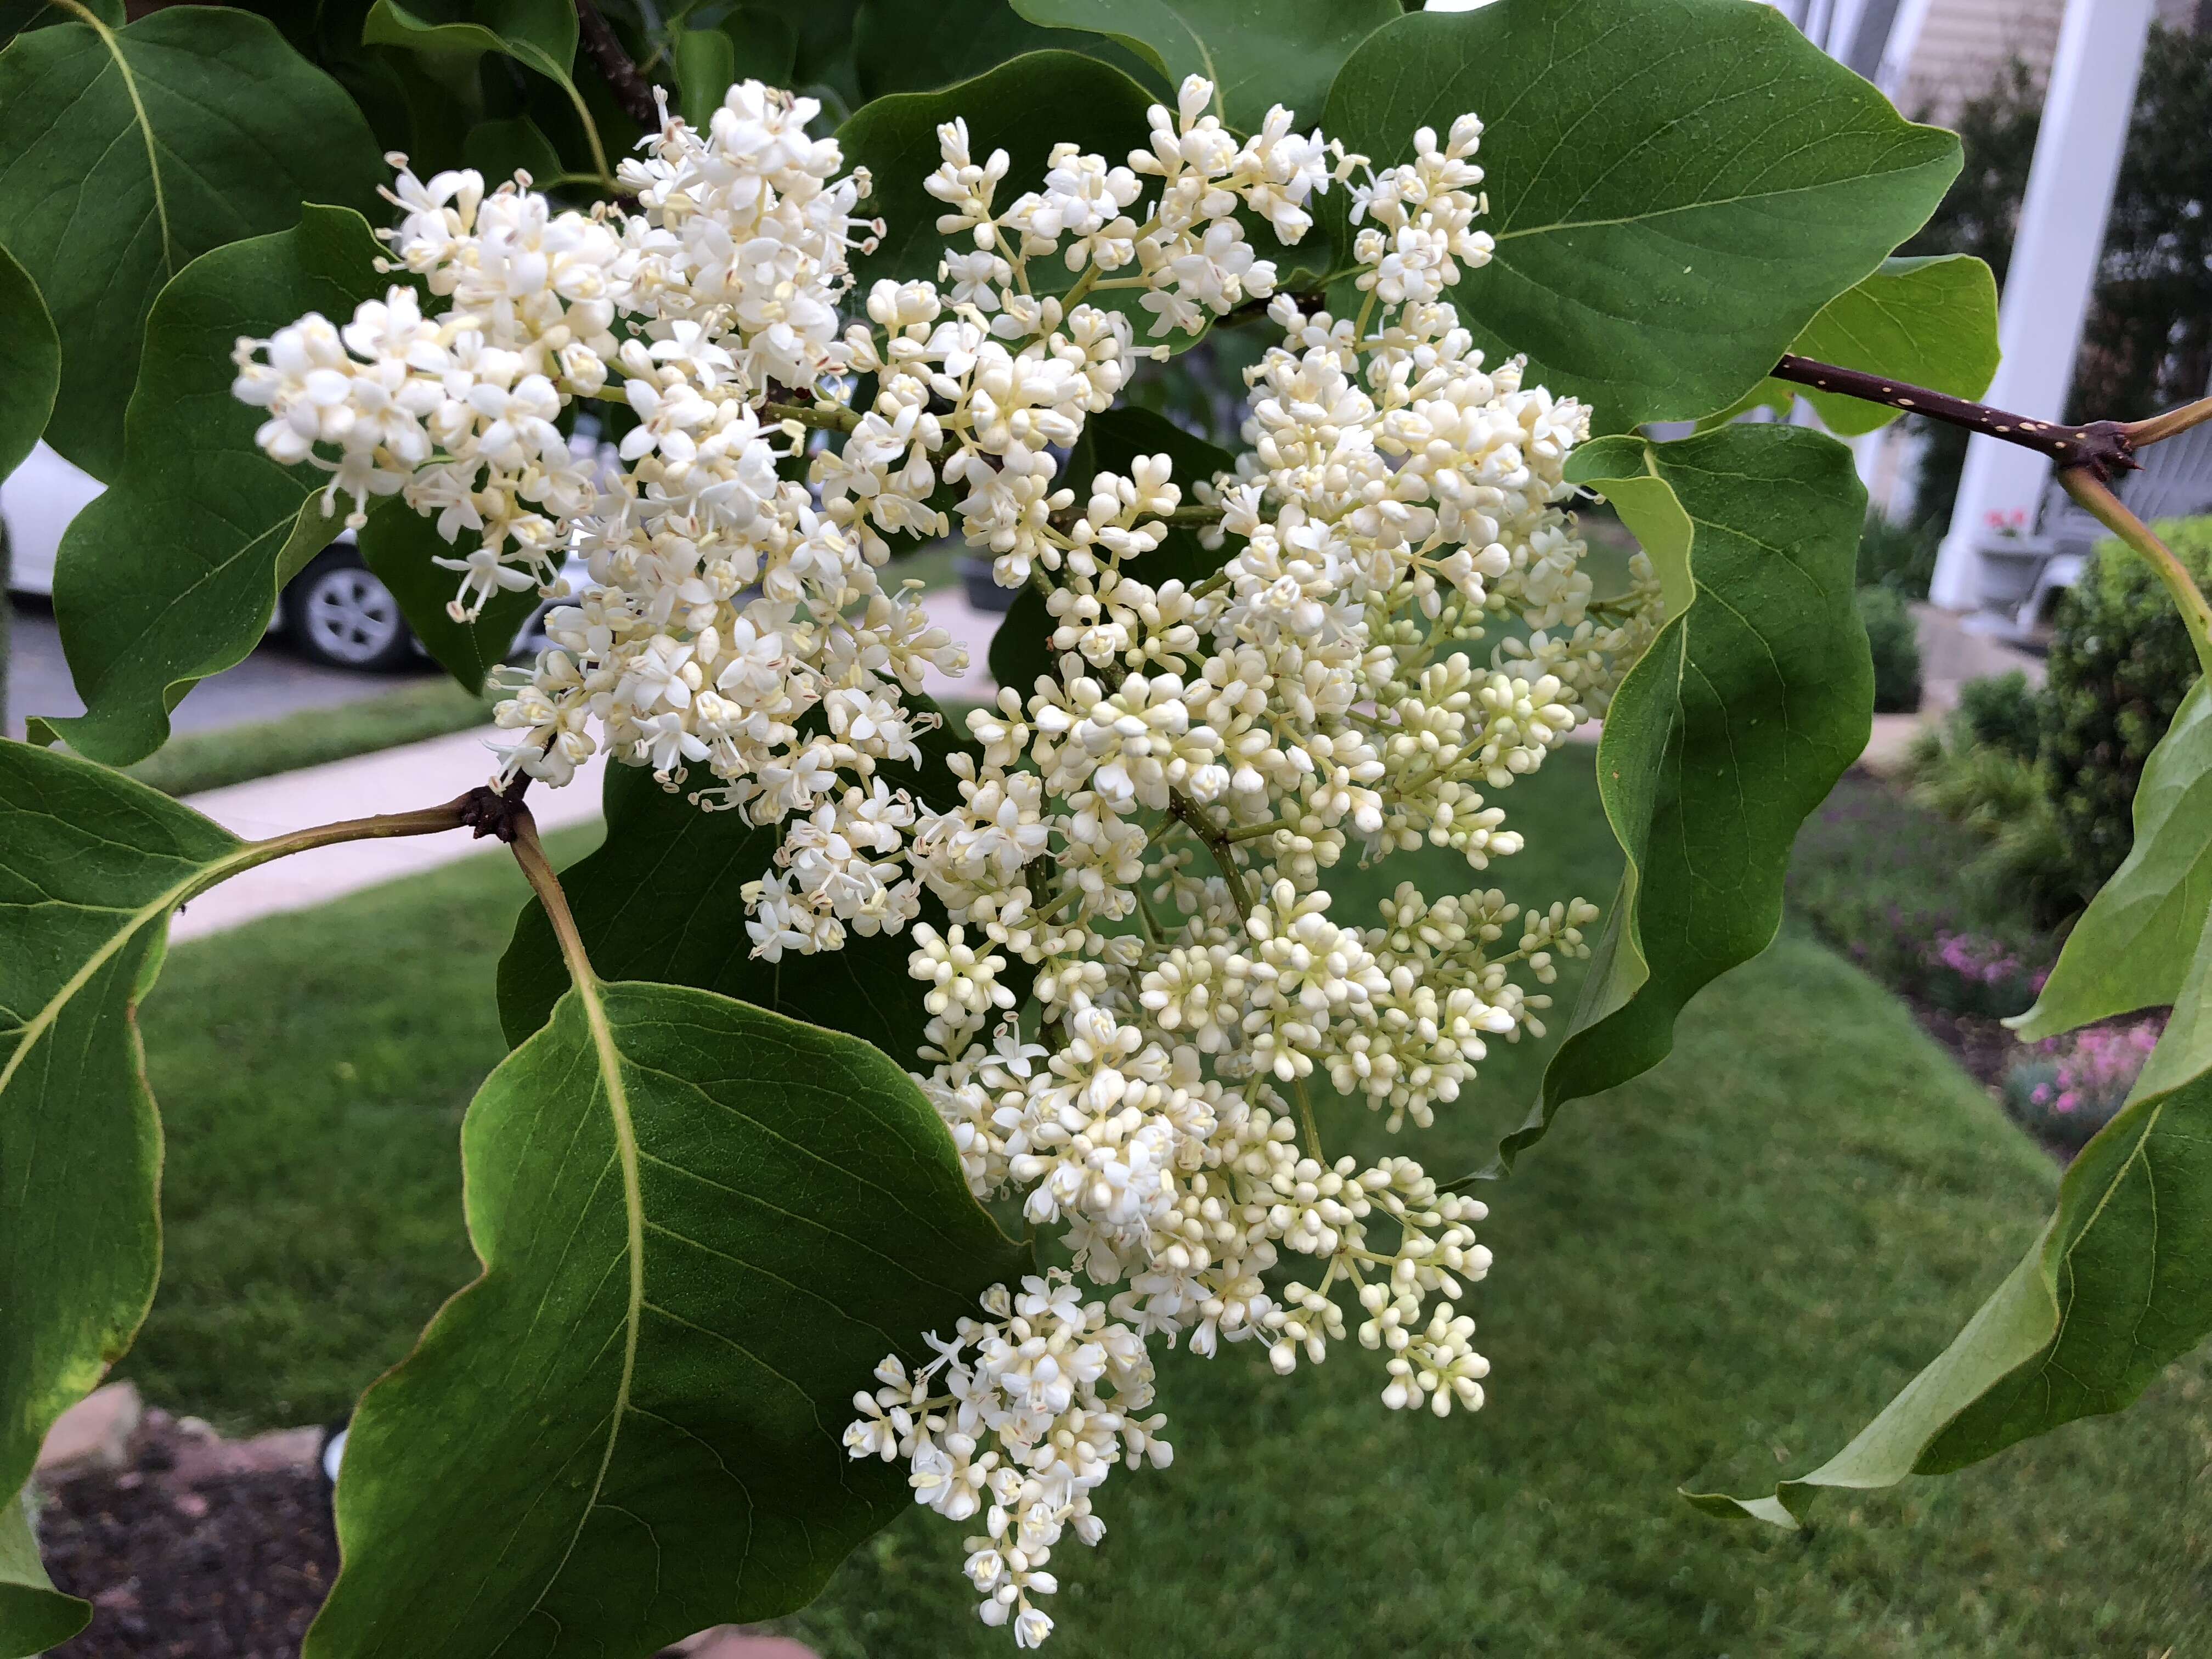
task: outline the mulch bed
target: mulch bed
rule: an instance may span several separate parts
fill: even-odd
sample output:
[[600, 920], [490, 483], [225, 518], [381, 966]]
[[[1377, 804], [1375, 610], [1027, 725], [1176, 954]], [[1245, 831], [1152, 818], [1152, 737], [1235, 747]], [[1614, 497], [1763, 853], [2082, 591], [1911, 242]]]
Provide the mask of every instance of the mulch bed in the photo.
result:
[[[94, 1621], [80, 1637], [49, 1652], [46, 1659], [297, 1659], [304, 1636], [335, 1580], [339, 1560], [327, 1489], [320, 1474], [317, 1431], [307, 1430], [227, 1443], [194, 1423], [150, 1409], [130, 1442], [127, 1468], [92, 1468], [41, 1481], [37, 1532], [46, 1565], [57, 1587], [94, 1602]], [[672, 1657], [692, 1650], [696, 1639], [666, 1651]]]
[[94, 1602], [94, 1620], [79, 1638], [52, 1651], [52, 1659], [293, 1659], [335, 1576], [338, 1555], [325, 1490], [314, 1468], [227, 1469], [203, 1453], [208, 1437], [181, 1431], [164, 1413], [151, 1413], [134, 1442], [131, 1468], [81, 1473], [51, 1487], [37, 1522], [42, 1553], [57, 1586]]
[[41, 1517], [40, 1532], [51, 1574], [58, 1586], [95, 1601], [94, 1621], [82, 1636], [52, 1652], [67, 1659], [293, 1659], [336, 1573], [337, 1549], [319, 1482], [311, 1477], [279, 1474], [228, 1477], [175, 1498], [151, 1481], [124, 1486], [131, 1477], [83, 1476]]

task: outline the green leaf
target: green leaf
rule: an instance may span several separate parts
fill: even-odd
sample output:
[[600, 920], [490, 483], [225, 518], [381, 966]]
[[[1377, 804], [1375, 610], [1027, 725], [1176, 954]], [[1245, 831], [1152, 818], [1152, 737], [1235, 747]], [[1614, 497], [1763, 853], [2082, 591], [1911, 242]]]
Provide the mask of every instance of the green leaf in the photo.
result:
[[[1123, 405], [1090, 417], [1064, 476], [1083, 501], [1091, 478], [1099, 471], [1110, 471], [1126, 477], [1134, 457], [1164, 453], [1172, 457], [1174, 478], [1182, 485], [1185, 502], [1193, 501], [1192, 484], [1234, 468], [1234, 457], [1149, 410]], [[1041, 592], [1027, 584], [1017, 592], [989, 646], [988, 663], [994, 683], [1029, 696], [1037, 679], [1053, 672], [1054, 655], [1048, 643], [1054, 626]], [[1221, 567], [1226, 555], [1204, 547], [1195, 529], [1174, 529], [1152, 553], [1127, 562], [1129, 573], [1156, 586], [1174, 579], [1193, 585]]]
[[[2001, 357], [1997, 337], [1997, 295], [1993, 274], [1983, 261], [1964, 254], [1928, 258], [1895, 258], [1825, 307], [1788, 349], [1796, 356], [1975, 400], [1987, 390]], [[1765, 404], [1786, 410], [1794, 396], [1808, 398], [1830, 431], [1845, 438], [1875, 430], [1902, 415], [1899, 409], [1769, 378], [1739, 401], [1739, 410]]]
[[[1026, 20], [1008, 0], [935, 0], [929, 5], [915, 5], [911, 0], [862, 0], [854, 22], [854, 55], [860, 90], [866, 100], [902, 93], [939, 90], [972, 78], [1025, 53], [1054, 49], [1096, 58], [1113, 64], [1158, 95], [1167, 91], [1150, 57], [1082, 29], [1047, 28]], [[1118, 164], [1125, 155], [1109, 151], [1109, 160]]]
[[73, 1638], [89, 1624], [93, 1610], [90, 1602], [56, 1591], [40, 1560], [26, 1510], [27, 1492], [0, 1503], [0, 1659], [29, 1659]]
[[[78, 14], [51, 0], [0, 0], [0, 42], [9, 40], [22, 31], [81, 20]], [[84, 0], [86, 5], [106, 27], [119, 30], [125, 25], [124, 0]]]
[[2125, 860], [2076, 922], [2033, 1007], [2008, 1022], [2025, 1041], [2037, 1040], [2121, 1013], [2173, 1003], [2188, 973], [2212, 906], [2212, 690], [2200, 678], [2181, 702], [2170, 728], [2147, 760], [2133, 803], [2134, 841]]
[[311, 310], [340, 319], [389, 284], [371, 265], [380, 249], [362, 218], [349, 210], [309, 206], [296, 229], [236, 243], [201, 257], [164, 290], [149, 323], [147, 349], [126, 424], [126, 467], [120, 481], [78, 514], [64, 538], [56, 574], [55, 608], [72, 675], [87, 714], [38, 723], [88, 757], [117, 766], [138, 761], [167, 739], [169, 712], [198, 680], [241, 661], [262, 638], [282, 585], [337, 532], [310, 494], [325, 477], [308, 465], [289, 470], [264, 456], [252, 443], [260, 413], [231, 397], [231, 351], [238, 336], [265, 337]]
[[[1631, 531], [1660, 546], [1687, 521], [1686, 568], [1695, 599], [1668, 621], [1617, 690], [1607, 714], [1597, 758], [1601, 798], [1628, 866], [1565, 1039], [1548, 1066], [1538, 1108], [1500, 1146], [1501, 1166], [1541, 1136], [1563, 1103], [1621, 1084], [1656, 1065], [1672, 1048], [1674, 1018], [1703, 985], [1764, 950], [1780, 926], [1784, 867], [1796, 829], [1863, 751], [1871, 727], [1872, 672], [1868, 643], [1851, 603], [1863, 496], [1847, 449], [1803, 428], [1742, 425], [1665, 445], [1622, 439], [1592, 445], [1570, 459], [1570, 479], [1612, 495]], [[1640, 478], [1662, 483], [1680, 506], [1655, 514]]]
[[1216, 82], [1215, 112], [1231, 130], [1248, 134], [1257, 130], [1272, 105], [1285, 104], [1310, 127], [1318, 123], [1334, 76], [1365, 37], [1403, 15], [1398, 0], [1014, 0], [1015, 9], [1037, 24], [1100, 33], [1124, 44], [1160, 70], [1171, 88], [1194, 73]]
[[1759, 382], [1826, 303], [1867, 276], [1927, 217], [1961, 164], [1954, 135], [1905, 122], [1871, 86], [1817, 50], [1775, 9], [1730, 0], [1559, 0], [1407, 15], [1372, 33], [1344, 65], [1329, 94], [1325, 131], [1382, 166], [1410, 159], [1413, 130], [1476, 112], [1489, 123], [1481, 144], [1496, 254], [1451, 292], [1462, 322], [1495, 357], [1528, 353], [1530, 379], [1591, 403], [1601, 430], [1622, 431], [1648, 421], [1700, 416], [1727, 405]]
[[368, 206], [383, 171], [376, 143], [358, 109], [337, 82], [300, 57], [266, 20], [232, 9], [182, 6], [152, 13], [121, 31], [77, 22], [21, 34], [0, 54], [0, 238], [45, 295], [63, 346], [62, 387], [46, 438], [56, 449], [97, 477], [113, 483], [125, 461], [125, 416], [149, 313], [163, 285], [207, 250], [294, 226], [305, 200]]
[[524, 115], [480, 122], [470, 129], [463, 143], [463, 165], [477, 169], [492, 188], [512, 178], [519, 169], [528, 173], [540, 189], [567, 171], [553, 143], [534, 120]]
[[[1062, 141], [1115, 158], [1145, 144], [1151, 96], [1127, 75], [1094, 58], [1057, 50], [1030, 53], [945, 91], [908, 93], [879, 98], [862, 107], [837, 134], [848, 167], [866, 166], [874, 182], [869, 209], [886, 222], [886, 233], [873, 252], [855, 252], [852, 261], [859, 293], [882, 278], [934, 280], [948, 240], [934, 228], [942, 206], [923, 189], [923, 180], [941, 161], [936, 127], [957, 118], [968, 121], [972, 154], [980, 158], [1002, 148], [1011, 158], [1004, 201], [1042, 179], [1050, 149]], [[1042, 291], [1063, 292], [1075, 279], [1060, 260], [1033, 260], [1030, 276]]]
[[1820, 1468], [1757, 1499], [1686, 1492], [1688, 1502], [1711, 1514], [1797, 1526], [1817, 1488], [1870, 1489], [1959, 1468], [2081, 1417], [2122, 1410], [2173, 1359], [2197, 1346], [2212, 1322], [2212, 927], [2199, 940], [2168, 1027], [2119, 1114], [2079, 1154], [2062, 1181], [2057, 1212], [2036, 1243], [1951, 1344], [1842, 1450]]
[[8, 1198], [0, 1206], [0, 1284], [6, 1286], [6, 1317], [0, 1320], [0, 1491], [14, 1494], [29, 1477], [47, 1428], [127, 1349], [154, 1293], [160, 1258], [158, 1188], [162, 1140], [135, 1024], [135, 1008], [159, 970], [170, 912], [193, 894], [257, 859], [255, 849], [167, 797], [92, 763], [17, 743], [0, 743], [0, 1158]]
[[356, 538], [363, 562], [395, 596], [408, 623], [429, 654], [471, 694], [482, 694], [489, 672], [510, 659], [518, 635], [543, 600], [537, 588], [498, 592], [484, 605], [474, 623], [456, 622], [446, 609], [458, 592], [459, 575], [434, 563], [436, 557], [460, 557], [473, 550], [477, 538], [465, 533], [459, 546], [442, 540], [434, 521], [394, 497], [375, 506]]
[[578, 40], [577, 13], [569, 0], [378, 0], [363, 23], [363, 43], [445, 51], [495, 52], [511, 58], [559, 82], [569, 80]]
[[788, 86], [797, 49], [796, 33], [784, 17], [757, 8], [742, 8], [729, 14], [717, 27], [688, 29], [677, 36], [672, 56], [682, 96], [681, 109], [686, 121], [703, 129], [731, 85], [750, 77], [774, 87]]
[[854, 43], [860, 0], [758, 0], [760, 7], [786, 20], [793, 28], [798, 49], [792, 73], [794, 88], [827, 88], [847, 110], [857, 109], [863, 101], [856, 74]]
[[61, 373], [61, 350], [54, 324], [33, 280], [3, 247], [0, 247], [0, 477], [5, 477], [23, 461], [45, 430], [54, 405]]
[[694, 988], [586, 980], [562, 999], [550, 1024], [501, 1063], [471, 1105], [462, 1131], [468, 1220], [483, 1273], [434, 1320], [410, 1358], [368, 1392], [356, 1417], [337, 1492], [343, 1569], [304, 1650], [310, 1659], [468, 1659], [495, 1654], [643, 1656], [705, 1626], [786, 1613], [813, 1597], [846, 1552], [913, 1503], [900, 1469], [849, 1459], [838, 1440], [854, 1396], [886, 1352], [923, 1359], [925, 1331], [950, 1332], [986, 1286], [1018, 1276], [1027, 1261], [969, 1194], [950, 1137], [912, 1079], [868, 1044]]
[[[842, 950], [768, 963], [753, 957], [742, 886], [767, 872], [777, 842], [775, 827], [753, 828], [737, 811], [703, 811], [680, 793], [670, 794], [644, 769], [617, 763], [607, 767], [604, 787], [606, 833], [599, 848], [562, 874], [564, 889], [591, 958], [611, 975], [698, 987], [849, 1033], [907, 1062], [921, 1047], [928, 1018], [906, 964], [914, 947], [910, 934], [848, 936]], [[522, 911], [498, 974], [501, 1024], [510, 1042], [518, 1044], [543, 1024], [567, 982], [567, 970], [542, 908], [534, 901]], [[921, 764], [882, 768], [886, 782], [942, 811], [959, 804], [945, 760], [955, 751], [975, 751], [951, 723], [921, 738]], [[943, 908], [925, 895], [921, 919], [944, 930]]]

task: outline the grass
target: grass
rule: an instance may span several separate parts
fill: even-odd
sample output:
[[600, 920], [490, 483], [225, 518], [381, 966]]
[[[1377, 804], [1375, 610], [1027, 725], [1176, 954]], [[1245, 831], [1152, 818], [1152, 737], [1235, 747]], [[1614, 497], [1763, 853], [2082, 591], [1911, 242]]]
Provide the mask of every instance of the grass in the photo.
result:
[[[1102, 1493], [1104, 1546], [1059, 1552], [1058, 1655], [1707, 1656], [2181, 1655], [2212, 1650], [2212, 1364], [2182, 1361], [2129, 1414], [2078, 1425], [1945, 1481], [1824, 1499], [1809, 1536], [1714, 1522], [1679, 1503], [1679, 1483], [1756, 1492], [1838, 1447], [1955, 1331], [2036, 1232], [2057, 1176], [1884, 993], [1820, 945], [1792, 936], [1694, 1004], [1668, 1065], [1611, 1097], [1579, 1103], [1488, 1199], [1497, 1268], [1474, 1300], [1494, 1368], [1488, 1409], [1442, 1423], [1384, 1412], [1375, 1359], [1354, 1346], [1284, 1382], [1251, 1346], [1166, 1360], [1161, 1392], [1179, 1454], [1172, 1470], [1116, 1475]], [[168, 1282], [127, 1371], [158, 1401], [241, 1426], [331, 1414], [393, 1357], [471, 1267], [459, 1219], [454, 1130], [471, 1087], [499, 1052], [489, 973], [520, 888], [503, 862], [486, 860], [177, 950], [146, 1014], [149, 1059], [170, 1127]], [[917, 1510], [854, 1553], [816, 1604], [778, 1626], [834, 1659], [1004, 1655], [1006, 1634], [979, 1627], [960, 1569], [960, 1528]], [[1485, 877], [1529, 898], [1610, 893], [1617, 860], [1589, 801], [1590, 751], [1570, 748], [1513, 796], [1530, 851]], [[1542, 1055], [1508, 1049], [1419, 1150], [1447, 1174], [1477, 1165], [1528, 1100]], [[1386, 1144], [1374, 1119], [1340, 1111], [1332, 1138], [1354, 1151]], [[1357, 878], [1369, 892], [1399, 878], [1395, 866]]]
[[489, 724], [491, 705], [441, 674], [410, 682], [387, 692], [334, 707], [302, 710], [277, 719], [175, 737], [152, 756], [126, 769], [129, 775], [175, 798]]
[[[270, 917], [238, 932], [176, 947], [141, 1013], [150, 1069], [165, 1127], [163, 1281], [152, 1314], [118, 1374], [135, 1377], [150, 1397], [239, 1430], [334, 1419], [386, 1367], [404, 1357], [421, 1324], [475, 1269], [459, 1213], [459, 1124], [476, 1085], [504, 1054], [490, 974], [527, 891], [511, 857], [489, 849], [422, 877], [352, 896], [321, 910]], [[588, 828], [548, 837], [556, 860], [580, 857], [599, 834]]]

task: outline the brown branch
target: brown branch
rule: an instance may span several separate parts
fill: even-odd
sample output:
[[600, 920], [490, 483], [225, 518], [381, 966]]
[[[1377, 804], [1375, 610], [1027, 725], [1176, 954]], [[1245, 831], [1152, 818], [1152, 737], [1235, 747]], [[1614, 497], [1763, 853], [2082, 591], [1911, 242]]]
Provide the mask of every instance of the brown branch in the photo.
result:
[[2129, 423], [2106, 420], [2075, 427], [2033, 421], [1986, 404], [1786, 354], [1773, 372], [1774, 378], [1918, 413], [2051, 456], [2057, 481], [2072, 498], [2151, 565], [2176, 605], [2206, 673], [2212, 676], [2212, 606], [2180, 560], [2109, 489], [2114, 473], [2142, 467], [2136, 450], [2212, 420], [2212, 397], [2142, 421]]
[[592, 0], [574, 0], [581, 43], [624, 112], [648, 133], [661, 128], [663, 118], [654, 87], [632, 61], [616, 34]]
[[2116, 473], [2140, 467], [2134, 453], [2140, 441], [2125, 424], [2106, 420], [2075, 427], [2040, 421], [1911, 384], [1785, 354], [1771, 372], [1774, 378], [1923, 415], [2047, 454], [2060, 471], [2084, 468], [2100, 482], [2108, 483]]

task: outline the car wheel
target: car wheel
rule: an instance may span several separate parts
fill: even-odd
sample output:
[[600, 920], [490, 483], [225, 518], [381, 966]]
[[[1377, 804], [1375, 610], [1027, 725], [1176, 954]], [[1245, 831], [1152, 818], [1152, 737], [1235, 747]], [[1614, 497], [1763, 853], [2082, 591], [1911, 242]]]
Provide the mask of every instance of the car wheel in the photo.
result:
[[300, 650], [311, 659], [330, 665], [358, 670], [382, 670], [396, 667], [408, 660], [411, 635], [396, 598], [349, 547], [334, 547], [318, 556], [284, 592], [286, 629]]

